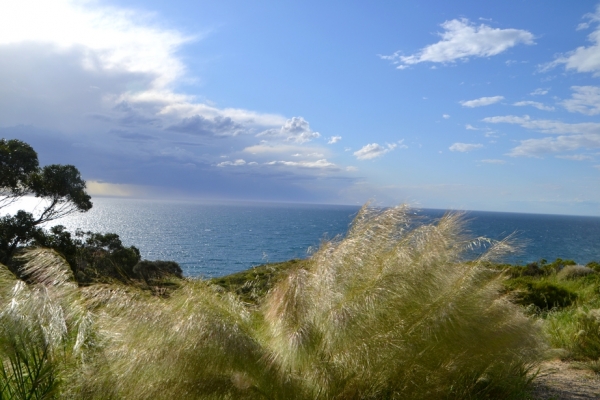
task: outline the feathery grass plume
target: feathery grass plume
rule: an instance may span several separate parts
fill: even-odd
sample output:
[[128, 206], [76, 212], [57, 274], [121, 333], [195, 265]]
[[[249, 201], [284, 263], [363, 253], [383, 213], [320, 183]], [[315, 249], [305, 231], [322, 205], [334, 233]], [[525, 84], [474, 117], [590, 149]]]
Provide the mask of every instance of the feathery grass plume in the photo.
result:
[[255, 338], [255, 318], [237, 297], [203, 281], [187, 280], [167, 299], [141, 295], [137, 292], [113, 292], [109, 297], [102, 291], [88, 294], [98, 297], [96, 312], [98, 323], [102, 328], [106, 341], [103, 346], [103, 362], [98, 364], [83, 392], [87, 398], [106, 398], [108, 393], [109, 397], [133, 399], [183, 399], [216, 398], [221, 399], [286, 398], [293, 387], [282, 383], [278, 376], [262, 361], [266, 356]]
[[325, 243], [313, 256], [306, 269], [293, 272], [270, 293], [264, 304], [265, 327], [264, 344], [270, 350], [269, 361], [282, 375], [301, 383], [304, 389], [298, 398], [470, 398], [494, 395], [506, 397], [522, 395], [528, 382], [527, 372], [534, 365], [540, 348], [538, 327], [500, 294], [502, 274], [485, 266], [491, 254], [495, 256], [510, 249], [507, 242], [491, 242], [491, 248], [478, 259], [467, 263], [462, 259], [474, 242], [463, 234], [464, 220], [460, 214], [447, 214], [435, 224], [419, 225], [407, 205], [381, 210], [363, 207], [353, 223], [346, 238]]
[[[67, 380], [73, 371], [73, 366], [81, 362], [79, 349], [88, 341], [87, 328], [90, 324], [89, 316], [78, 300], [77, 286], [73, 283], [69, 267], [65, 260], [52, 250], [35, 249], [25, 252], [21, 257], [23, 274], [29, 277], [28, 284], [14, 277], [10, 278], [8, 268], [0, 264], [0, 398], [38, 399], [51, 398], [57, 395], [61, 389], [61, 382]], [[12, 289], [9, 283], [12, 279]]]

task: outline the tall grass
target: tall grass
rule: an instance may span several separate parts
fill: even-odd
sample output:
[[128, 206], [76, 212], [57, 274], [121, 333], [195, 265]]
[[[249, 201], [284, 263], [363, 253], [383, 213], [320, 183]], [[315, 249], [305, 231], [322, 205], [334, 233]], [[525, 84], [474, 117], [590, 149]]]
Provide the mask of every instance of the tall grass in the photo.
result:
[[73, 282], [68, 264], [56, 252], [49, 250], [33, 250], [22, 256], [24, 275], [28, 276], [28, 284], [19, 280], [4, 266], [0, 264], [0, 399], [43, 399], [55, 397], [62, 381], [70, 379], [73, 372], [83, 360], [83, 348], [88, 345], [88, 328], [91, 322], [87, 311], [82, 305], [77, 287]]
[[345, 239], [325, 243], [313, 257], [307, 269], [290, 274], [267, 298], [264, 305], [266, 345], [271, 352], [270, 360], [284, 376], [291, 376], [302, 383], [305, 398], [467, 398], [488, 395], [507, 396], [520, 394], [527, 380], [526, 374], [539, 352], [538, 328], [506, 299], [499, 295], [503, 275], [486, 267], [487, 260], [510, 249], [506, 242], [494, 243], [477, 261], [466, 263], [462, 258], [473, 245], [479, 244], [463, 234], [463, 221], [460, 215], [448, 214], [435, 224], [415, 227], [412, 215], [405, 206], [382, 210], [362, 208]]
[[[469, 239], [464, 233], [463, 219], [457, 214], [447, 215], [434, 224], [420, 225], [409, 208], [402, 206], [384, 210], [363, 207], [346, 237], [325, 242], [312, 258], [286, 274], [256, 306], [246, 304], [237, 296], [202, 280], [186, 280], [167, 298], [157, 297], [128, 286], [103, 285], [77, 288], [60, 259], [52, 252], [31, 253], [25, 270], [28, 283], [18, 281], [0, 268], [1, 317], [9, 322], [0, 331], [0, 358], [5, 377], [0, 377], [4, 397], [23, 386], [24, 398], [155, 399], [421, 399], [518, 398], [524, 396], [541, 348], [538, 327], [501, 294], [502, 273], [486, 267], [488, 260], [510, 250], [508, 243]], [[469, 249], [484, 243], [490, 248], [475, 261], [465, 262]], [[21, 347], [25, 353], [15, 363], [8, 343], [12, 337], [24, 338], [13, 347]], [[20, 365], [39, 372], [18, 372]]]

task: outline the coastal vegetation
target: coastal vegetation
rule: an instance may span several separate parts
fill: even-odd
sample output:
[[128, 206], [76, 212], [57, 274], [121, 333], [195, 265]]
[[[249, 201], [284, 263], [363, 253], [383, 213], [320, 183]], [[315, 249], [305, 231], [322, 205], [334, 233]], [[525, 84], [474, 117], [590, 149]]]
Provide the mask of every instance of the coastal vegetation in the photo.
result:
[[51, 170], [70, 170], [70, 174], [44, 175], [33, 150], [23, 142], [0, 140], [0, 181], [2, 188], [0, 208], [27, 194], [49, 201], [38, 216], [23, 210], [0, 220], [0, 272], [0, 399], [173, 399], [527, 399], [541, 361], [551, 356], [571, 360], [582, 368], [600, 372], [600, 264], [593, 262], [583, 267], [570, 260], [545, 261], [515, 267], [496, 262], [516, 248], [511, 240], [495, 241], [465, 235], [463, 216], [452, 212], [427, 224], [405, 205], [383, 209], [363, 206], [345, 236], [325, 241], [310, 258], [260, 266], [235, 274], [210, 280], [185, 278], [175, 262], [142, 260], [138, 248], [124, 246], [116, 233], [67, 232], [63, 226], [43, 227], [55, 214], [88, 210], [91, 205], [78, 171], [72, 166], [54, 166]]
[[[18, 256], [22, 280], [4, 268], [1, 295], [3, 323], [0, 384], [6, 397], [122, 398], [324, 398], [526, 398], [528, 386], [544, 348], [539, 325], [503, 294], [503, 272], [489, 266], [489, 260], [510, 249], [509, 243], [475, 241], [462, 234], [461, 216], [448, 214], [433, 225], [421, 225], [404, 205], [384, 210], [363, 207], [346, 236], [325, 243], [309, 260], [264, 267], [265, 272], [247, 275], [251, 303], [211, 281], [169, 277], [179, 285], [164, 297], [118, 282], [77, 286], [72, 269], [64, 258], [53, 250], [29, 249]], [[488, 245], [487, 251], [475, 261], [466, 262], [462, 257], [471, 247]], [[219, 282], [243, 288], [247, 284], [226, 279]]]

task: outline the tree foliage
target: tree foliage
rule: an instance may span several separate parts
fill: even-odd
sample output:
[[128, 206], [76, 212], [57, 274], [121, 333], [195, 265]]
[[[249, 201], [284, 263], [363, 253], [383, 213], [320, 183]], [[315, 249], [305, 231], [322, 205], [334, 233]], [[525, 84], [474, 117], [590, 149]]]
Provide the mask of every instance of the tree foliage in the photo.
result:
[[0, 139], [0, 208], [1, 208], [13, 202], [28, 192], [31, 175], [39, 170], [37, 154], [31, 146], [26, 143], [15, 139], [11, 140]]
[[92, 208], [91, 198], [86, 191], [86, 185], [77, 168], [71, 165], [62, 165], [56, 164], [40, 167], [37, 154], [33, 148], [28, 144], [16, 139], [0, 139], [0, 209], [1, 209], [27, 195], [33, 196], [42, 200], [42, 211], [35, 214], [21, 209], [14, 215], [6, 215], [0, 218], [0, 262], [10, 265], [10, 261], [19, 247], [29, 245], [43, 236], [42, 225], [75, 212], [85, 212]]

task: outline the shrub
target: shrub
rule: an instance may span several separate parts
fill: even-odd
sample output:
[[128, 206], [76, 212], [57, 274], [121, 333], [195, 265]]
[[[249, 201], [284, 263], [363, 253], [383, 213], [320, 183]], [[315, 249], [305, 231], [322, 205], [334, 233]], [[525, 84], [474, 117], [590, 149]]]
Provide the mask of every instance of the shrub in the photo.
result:
[[600, 272], [600, 263], [599, 263], [595, 261], [592, 261], [587, 264], [586, 263], [586, 267], [590, 268], [597, 272]]
[[573, 260], [564, 260], [560, 258], [557, 258], [553, 263], [543, 265], [542, 269], [546, 272], [547, 275], [560, 272], [564, 267], [571, 265], [576, 265], [577, 263]]
[[509, 291], [512, 292], [513, 301], [518, 304], [525, 306], [534, 306], [542, 310], [547, 310], [555, 308], [560, 308], [570, 306], [578, 297], [576, 293], [566, 288], [545, 280], [538, 280], [523, 277], [513, 279], [506, 284]]
[[182, 279], [183, 277], [183, 272], [178, 263], [171, 261], [160, 261], [162, 260], [152, 261], [144, 260], [139, 262], [133, 267], [132, 272], [134, 277], [145, 280], [149, 284], [169, 278], [174, 277]]
[[558, 273], [557, 277], [562, 280], [576, 279], [590, 275], [596, 273], [593, 269], [580, 265], [567, 265]]

